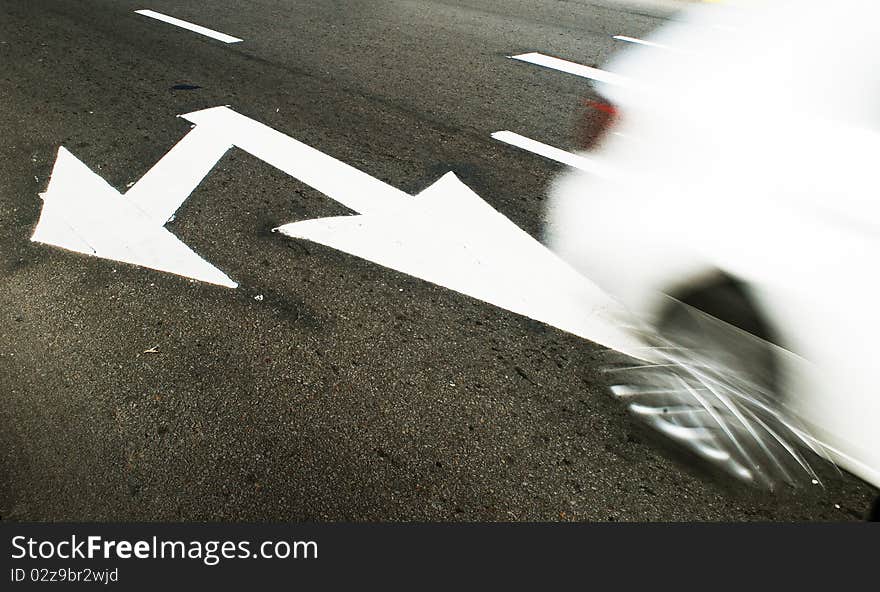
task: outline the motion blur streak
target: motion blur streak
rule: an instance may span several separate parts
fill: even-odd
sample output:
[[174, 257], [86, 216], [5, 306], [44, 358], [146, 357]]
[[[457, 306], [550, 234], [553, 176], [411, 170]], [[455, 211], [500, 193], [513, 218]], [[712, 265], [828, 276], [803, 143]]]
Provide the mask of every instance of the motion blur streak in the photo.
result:
[[[637, 361], [616, 356], [609, 371], [619, 382], [612, 387], [612, 392], [627, 404], [635, 415], [662, 433], [738, 478], [772, 490], [781, 483], [795, 485], [815, 481], [821, 483], [809, 460], [797, 448], [802, 447], [814, 458], [813, 462], [827, 460], [827, 456], [802, 435], [804, 424], [775, 394], [771, 386], [761, 385], [752, 368], [737, 368], [716, 349], [721, 347], [733, 351], [772, 347], [758, 338], [682, 304], [701, 326], [701, 331], [712, 334], [712, 349], [682, 346], [683, 339], [679, 336], [659, 333], [643, 334], [643, 341], [651, 344], [641, 356], [654, 362]], [[792, 364], [802, 363], [789, 353], [777, 348], [777, 355], [792, 357]]]
[[[649, 329], [641, 332], [648, 364], [623, 364], [617, 394], [629, 402], [635, 415], [740, 478], [767, 487], [805, 477], [818, 481], [809, 457], [827, 458], [875, 485], [880, 485], [880, 405], [874, 374], [880, 348], [874, 336], [880, 329], [880, 280], [880, 202], [877, 198], [876, 164], [880, 149], [880, 3], [866, 0], [773, 0], [695, 6], [639, 43], [630, 40], [601, 70], [614, 76], [591, 83], [615, 113], [582, 155], [616, 173], [612, 179], [574, 170], [563, 173], [551, 187], [545, 237], [554, 251], [626, 305]], [[611, 84], [618, 80], [632, 80], [632, 85]]]

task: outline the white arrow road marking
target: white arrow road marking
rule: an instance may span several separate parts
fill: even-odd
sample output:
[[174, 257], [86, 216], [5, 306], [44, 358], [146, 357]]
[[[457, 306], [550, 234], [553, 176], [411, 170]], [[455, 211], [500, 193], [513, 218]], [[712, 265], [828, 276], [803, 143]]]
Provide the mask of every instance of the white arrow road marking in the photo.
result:
[[644, 348], [621, 328], [627, 318], [625, 310], [591, 282], [485, 202], [450, 172], [421, 193], [394, 209], [364, 215], [315, 219], [288, 224], [275, 229], [288, 236], [313, 241], [450, 289], [620, 351], [636, 353]]
[[621, 351], [640, 351], [642, 346], [620, 327], [626, 316], [624, 308], [488, 204], [450, 173], [414, 197], [271, 128], [222, 106], [182, 116], [198, 126], [224, 130], [235, 146], [289, 174], [362, 215], [309, 220], [281, 226], [276, 230], [288, 236], [310, 240], [462, 293]]
[[241, 42], [242, 39], [195, 24], [151, 10], [146, 9], [142, 10], [135, 10], [134, 12], [142, 15], [151, 18], [177, 26], [226, 43], [232, 43]]
[[450, 173], [416, 196], [412, 196], [300, 142], [222, 106], [181, 116], [197, 125], [123, 196], [61, 146], [47, 191], [41, 195], [44, 205], [32, 240], [83, 253], [139, 265], [233, 288], [237, 284], [197, 255], [163, 226], [229, 148], [235, 145], [325, 194], [361, 215], [309, 220], [281, 226], [277, 230], [289, 236], [314, 241], [445, 287], [635, 356], [643, 347], [623, 329], [629, 318], [624, 308], [488, 204]]
[[598, 176], [609, 177], [613, 174], [609, 168], [589, 158], [559, 149], [510, 131], [498, 131], [490, 135], [494, 139], [561, 163]]
[[511, 56], [510, 58], [557, 70], [585, 78], [614, 85], [627, 86], [633, 86], [632, 81], [628, 78], [599, 69], [535, 52]]
[[216, 107], [181, 116], [198, 126], [220, 131], [237, 147], [307, 184], [350, 209], [360, 213], [369, 213], [395, 207], [408, 200], [411, 196], [357, 169], [288, 136], [225, 107]]
[[134, 185], [124, 194], [132, 204], [145, 213], [154, 224], [161, 226], [168, 222], [179, 208], [228, 150], [233, 144], [215, 131], [223, 128], [214, 128], [206, 125], [193, 128]]
[[163, 227], [229, 148], [235, 146], [295, 177], [356, 212], [373, 213], [399, 206], [411, 196], [359, 170], [226, 107], [216, 107], [181, 116], [196, 125], [123, 196], [62, 147], [59, 151], [48, 189], [41, 196], [45, 204], [31, 240], [73, 251], [142, 266], [232, 288], [238, 287], [229, 277], [202, 259]]
[[43, 202], [41, 214], [31, 240], [86, 254], [164, 271], [210, 283], [234, 288], [238, 285], [220, 271], [195, 254], [191, 249], [163, 227], [164, 220], [160, 221], [141, 210], [129, 199], [123, 196], [61, 146], [59, 150], [47, 191], [41, 195]]

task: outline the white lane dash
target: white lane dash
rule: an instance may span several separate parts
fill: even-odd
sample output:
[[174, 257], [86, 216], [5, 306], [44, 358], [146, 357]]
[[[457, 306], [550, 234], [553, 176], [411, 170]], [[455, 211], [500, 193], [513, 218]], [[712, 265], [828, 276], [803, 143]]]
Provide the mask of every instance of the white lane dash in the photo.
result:
[[491, 137], [497, 140], [558, 162], [598, 176], [607, 177], [612, 176], [612, 170], [590, 159], [537, 141], [513, 132], [504, 130], [492, 133]]
[[242, 39], [198, 25], [173, 17], [147, 9], [133, 11], [136, 13], [189, 30], [226, 43], [232, 43], [241, 42]]
[[668, 46], [654, 42], [639, 39], [627, 36], [621, 35], [615, 35], [613, 39], [630, 43], [664, 49], [669, 49], [669, 46]]
[[591, 67], [535, 52], [511, 56], [510, 58], [557, 70], [585, 78], [614, 85], [627, 86], [632, 86], [631, 79], [599, 69]]

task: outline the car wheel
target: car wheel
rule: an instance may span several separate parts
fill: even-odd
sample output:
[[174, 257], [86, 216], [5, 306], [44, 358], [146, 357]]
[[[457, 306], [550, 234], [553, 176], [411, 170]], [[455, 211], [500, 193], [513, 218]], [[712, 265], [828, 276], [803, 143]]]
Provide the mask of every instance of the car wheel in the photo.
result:
[[802, 436], [803, 428], [786, 410], [779, 390], [780, 382], [774, 331], [753, 302], [745, 285], [727, 276], [720, 275], [696, 287], [679, 291], [663, 307], [645, 341], [651, 345], [651, 353], [645, 360], [615, 369], [621, 382], [612, 386], [612, 392], [628, 402], [630, 410], [651, 426], [704, 459], [742, 480], [773, 490], [779, 481], [794, 484], [805, 476], [811, 481], [821, 481], [801, 451], [804, 447], [813, 448]]
[[753, 302], [745, 285], [728, 275], [719, 274], [711, 280], [689, 289], [679, 290], [668, 300], [658, 316], [656, 327], [660, 338], [690, 353], [698, 359], [710, 360], [778, 397], [778, 371], [774, 344], [777, 339], [772, 327]]

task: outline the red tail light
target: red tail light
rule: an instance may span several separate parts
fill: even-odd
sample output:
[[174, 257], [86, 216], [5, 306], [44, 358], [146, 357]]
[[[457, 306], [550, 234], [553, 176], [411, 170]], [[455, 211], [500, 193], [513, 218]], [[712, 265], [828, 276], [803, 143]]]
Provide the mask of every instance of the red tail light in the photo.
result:
[[592, 149], [599, 145], [602, 140], [614, 126], [619, 116], [618, 109], [612, 104], [603, 100], [584, 99], [583, 103], [584, 109], [579, 122], [577, 139], [580, 147], [584, 149]]

